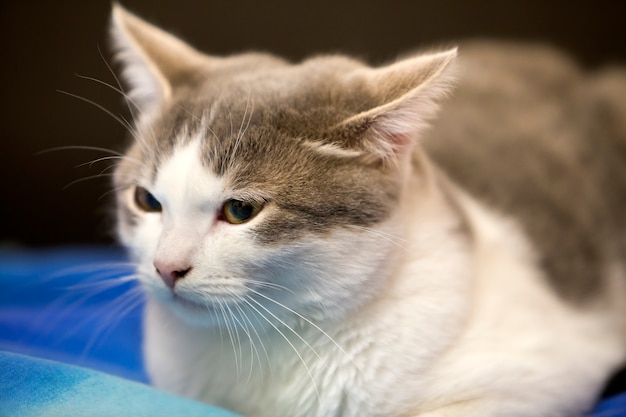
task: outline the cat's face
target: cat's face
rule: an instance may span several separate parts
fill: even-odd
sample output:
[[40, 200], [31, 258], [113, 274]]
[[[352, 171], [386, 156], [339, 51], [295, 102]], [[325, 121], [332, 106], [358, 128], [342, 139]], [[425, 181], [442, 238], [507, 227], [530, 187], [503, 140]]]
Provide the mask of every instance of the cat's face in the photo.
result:
[[278, 322], [301, 315], [311, 319], [337, 318], [367, 301], [380, 289], [391, 269], [397, 248], [391, 236], [401, 235], [404, 221], [399, 210], [415, 135], [433, 111], [432, 99], [443, 89], [439, 80], [454, 53], [435, 54], [375, 70], [345, 58], [319, 58], [294, 66], [272, 57], [251, 54], [219, 59], [202, 55], [177, 40], [116, 7], [114, 14], [114, 36], [124, 60], [138, 121], [134, 143], [115, 173], [119, 236], [136, 260], [139, 279], [150, 295], [170, 307], [184, 320], [198, 325], [228, 325], [228, 321]]
[[[172, 141], [166, 146], [144, 148], [137, 144], [117, 171], [120, 236], [138, 261], [141, 281], [152, 294], [184, 316], [199, 322], [210, 322], [221, 314], [219, 309], [243, 309], [253, 316], [256, 308], [267, 315], [266, 308], [279, 316], [281, 308], [268, 297], [310, 317], [322, 312], [334, 315], [359, 302], [378, 286], [376, 271], [383, 268], [392, 246], [381, 239], [380, 233], [391, 233], [389, 222], [400, 193], [398, 177], [393, 171], [353, 157], [322, 150], [278, 128], [268, 126], [262, 115], [264, 109], [250, 106], [247, 114], [233, 113], [232, 131], [228, 109], [218, 108], [213, 111], [227, 123], [211, 120], [209, 115], [198, 115], [200, 122], [190, 115], [180, 114], [179, 129], [164, 132], [158, 122], [152, 126], [159, 141]], [[182, 278], [171, 276], [174, 271], [188, 271]], [[248, 99], [244, 96], [241, 105], [245, 106]]]

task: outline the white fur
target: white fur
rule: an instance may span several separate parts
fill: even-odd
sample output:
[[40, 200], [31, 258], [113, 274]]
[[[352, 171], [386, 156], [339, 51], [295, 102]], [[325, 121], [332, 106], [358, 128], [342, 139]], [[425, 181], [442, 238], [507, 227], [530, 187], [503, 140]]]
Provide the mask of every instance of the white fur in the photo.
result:
[[463, 197], [465, 209], [470, 216], [477, 235], [476, 244], [473, 249], [475, 264], [473, 298], [475, 300], [465, 332], [455, 345], [440, 361], [432, 375], [424, 395], [440, 398], [431, 405], [434, 411], [422, 415], [432, 417], [455, 416], [497, 416], [518, 417], [531, 416], [554, 417], [578, 416], [588, 409], [609, 372], [624, 359], [625, 353], [618, 328], [604, 308], [577, 311], [569, 307], [547, 288], [530, 248], [515, 224], [492, 213], [467, 197]]
[[[191, 312], [170, 298], [154, 272], [148, 278], [157, 289], [147, 308], [145, 350], [148, 368], [156, 386], [229, 408], [251, 417], [341, 417], [398, 416], [463, 417], [564, 417], [575, 416], [589, 406], [608, 371], [625, 356], [620, 340], [612, 336], [616, 329], [599, 314], [572, 311], [546, 288], [525, 238], [514, 225], [458, 193], [475, 233], [470, 245], [458, 232], [458, 219], [433, 184], [407, 184], [407, 189], [419, 190], [419, 196], [408, 192], [395, 217], [373, 231], [353, 230], [339, 232], [322, 242], [303, 242], [300, 248], [275, 252], [256, 247], [237, 226], [216, 227], [211, 213], [228, 194], [227, 184], [202, 170], [192, 143], [164, 165], [157, 178], [155, 195], [164, 199], [164, 224], [178, 224], [183, 234], [193, 226], [200, 253], [195, 257], [197, 274], [185, 278], [176, 289], [181, 295], [198, 301], [207, 280], [236, 269], [239, 262], [260, 262], [270, 269], [267, 277], [287, 290], [270, 293], [275, 302], [258, 296], [252, 308], [234, 306], [220, 291], [245, 297], [247, 289], [244, 275], [231, 274], [226, 281], [212, 281], [213, 300], [222, 300], [223, 311], [233, 313], [219, 320]], [[166, 226], [162, 226], [159, 244], [178, 252], [178, 239], [169, 237]], [[147, 244], [148, 252], [158, 251], [157, 246]], [[203, 187], [193, 187], [194, 181], [201, 181]], [[179, 195], [172, 202], [164, 196]]]
[[[168, 82], [152, 60], [147, 56], [143, 49], [129, 32], [127, 22], [146, 26], [143, 22], [133, 16], [118, 5], [114, 4], [113, 12], [112, 39], [117, 53], [116, 57], [125, 64], [124, 67], [123, 76], [130, 86], [129, 96], [135, 106], [139, 106], [139, 111], [153, 113], [165, 101], [171, 97], [171, 87]], [[150, 27], [155, 36], [160, 36], [163, 42], [169, 35]]]
[[[145, 22], [126, 10], [118, 4], [114, 2], [112, 17], [111, 36], [116, 54], [116, 58], [124, 64], [122, 75], [130, 88], [128, 95], [133, 112], [137, 111], [148, 118], [160, 109], [162, 105], [170, 100], [172, 95], [172, 87], [167, 77], [173, 74], [163, 73], [161, 66], [166, 62], [175, 69], [178, 64], [182, 67], [195, 65], [201, 62], [206, 65], [208, 60], [205, 56], [201, 55], [188, 45], [177, 38], [162, 30]], [[150, 55], [146, 47], [150, 44], [161, 51], [162, 56]], [[137, 33], [141, 33], [144, 38], [137, 38]]]

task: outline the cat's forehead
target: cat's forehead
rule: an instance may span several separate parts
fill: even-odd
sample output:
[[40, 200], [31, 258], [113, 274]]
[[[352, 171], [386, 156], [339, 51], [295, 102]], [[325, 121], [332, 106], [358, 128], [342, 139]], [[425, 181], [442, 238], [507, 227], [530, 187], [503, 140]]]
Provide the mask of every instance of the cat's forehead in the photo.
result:
[[[294, 170], [308, 178], [314, 178], [317, 172], [332, 172], [338, 162], [327, 154], [323, 155], [308, 144], [323, 143], [329, 130], [350, 117], [373, 107], [379, 99], [358, 74], [365, 66], [360, 62], [340, 55], [313, 58], [298, 64], [288, 64], [281, 60], [264, 59], [254, 66], [255, 58], [235, 58], [235, 64], [222, 66], [218, 72], [207, 70], [190, 78], [194, 81], [176, 88], [171, 98], [160, 107], [158, 113], [139, 126], [141, 139], [135, 148], [135, 156], [143, 162], [144, 170], [141, 176], [154, 178], [161, 164], [171, 156], [175, 150], [198, 138], [200, 142], [200, 157], [208, 169], [221, 176], [229, 174], [237, 180], [238, 186], [252, 183], [273, 186], [277, 177], [293, 176]], [[325, 147], [325, 151], [340, 152], [339, 147]]]
[[[230, 149], [235, 146], [245, 148], [250, 145], [250, 138], [264, 137], [264, 146], [256, 146], [256, 152], [269, 150], [267, 140], [272, 141], [288, 136], [294, 139], [319, 139], [328, 128], [369, 106], [367, 94], [341, 94], [346, 85], [345, 72], [360, 65], [355, 61], [337, 58], [319, 58], [297, 65], [269, 67], [261, 70], [249, 68], [234, 70], [233, 74], [223, 74], [213, 77], [209, 75], [199, 84], [177, 91], [171, 103], [164, 107], [142, 130], [153, 144], [151, 148], [161, 156], [170, 154], [176, 146], [183, 145], [192, 138], [203, 136], [204, 149], [206, 153]], [[295, 147], [295, 143], [284, 143], [280, 146]]]
[[288, 64], [281, 60], [277, 62], [261, 60], [258, 65], [254, 65], [255, 58], [249, 58], [252, 63], [240, 57], [234, 58], [236, 62], [246, 62], [235, 65], [222, 64], [224, 68], [216, 72], [207, 71], [202, 77], [197, 77], [197, 82], [190, 88], [178, 90], [174, 99], [180, 106], [186, 106], [195, 113], [206, 112], [208, 107], [215, 111], [241, 115], [261, 112], [266, 115], [288, 111], [304, 112], [332, 106], [337, 111], [356, 106], [350, 104], [362, 100], [368, 96], [364, 89], [347, 88], [354, 87], [355, 82], [352, 73], [365, 66], [358, 61], [343, 56], [325, 56], [310, 59], [298, 64]]
[[227, 176], [240, 187], [250, 183], [271, 182], [298, 166], [302, 169], [309, 165], [314, 169], [323, 169], [322, 165], [330, 163], [311, 147], [306, 144], [308, 140], [317, 138], [325, 127], [333, 123], [322, 120], [336, 114], [331, 111], [311, 110], [305, 115], [288, 107], [270, 106], [264, 103], [255, 103], [254, 98], [243, 98], [239, 100], [198, 103], [182, 103], [162, 118], [148, 133], [153, 136], [153, 144], [143, 151], [143, 157], [155, 175], [161, 167], [162, 163], [193, 142], [199, 159], [205, 168], [220, 176]]

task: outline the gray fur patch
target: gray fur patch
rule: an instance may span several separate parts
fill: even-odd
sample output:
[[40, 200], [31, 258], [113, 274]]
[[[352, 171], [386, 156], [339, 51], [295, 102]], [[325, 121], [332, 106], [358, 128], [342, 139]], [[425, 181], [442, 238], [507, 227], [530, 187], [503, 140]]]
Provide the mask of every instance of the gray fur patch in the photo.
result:
[[[626, 130], [616, 131], [616, 120], [607, 120], [610, 115], [616, 119], [626, 117], [623, 106], [619, 117], [614, 113], [619, 110], [593, 92], [594, 86], [567, 60], [551, 51], [539, 48], [522, 49], [508, 45], [480, 44], [464, 48], [464, 76], [455, 95], [446, 105], [424, 143], [430, 156], [445, 170], [455, 182], [490, 206], [518, 220], [531, 238], [552, 286], [561, 295], [575, 302], [592, 301], [603, 289], [607, 262], [617, 256], [626, 257], [623, 240], [626, 235]], [[614, 80], [613, 87], [626, 91], [626, 76]]]

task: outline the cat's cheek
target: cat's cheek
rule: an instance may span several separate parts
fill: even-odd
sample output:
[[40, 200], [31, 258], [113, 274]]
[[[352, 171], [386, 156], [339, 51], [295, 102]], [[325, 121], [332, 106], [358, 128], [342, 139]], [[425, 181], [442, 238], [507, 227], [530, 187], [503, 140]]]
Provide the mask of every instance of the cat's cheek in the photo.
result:
[[156, 217], [151, 219], [143, 219], [122, 236], [122, 242], [127, 249], [129, 249], [132, 259], [140, 265], [144, 269], [152, 271], [153, 267], [154, 257], [162, 230], [161, 220]]
[[[387, 241], [379, 239], [378, 234], [341, 231], [337, 231], [322, 239], [316, 238], [308, 243], [303, 241], [296, 247], [287, 247], [273, 252], [268, 250], [264, 262], [259, 263], [260, 267], [252, 267], [251, 271], [256, 280], [267, 282], [272, 286], [283, 289], [272, 294], [274, 300], [311, 319], [316, 320], [339, 319], [349, 312], [357, 308], [375, 295], [388, 266], [384, 262], [390, 249]], [[264, 302], [268, 308], [273, 308], [272, 302]], [[276, 314], [285, 313], [280, 311]]]

